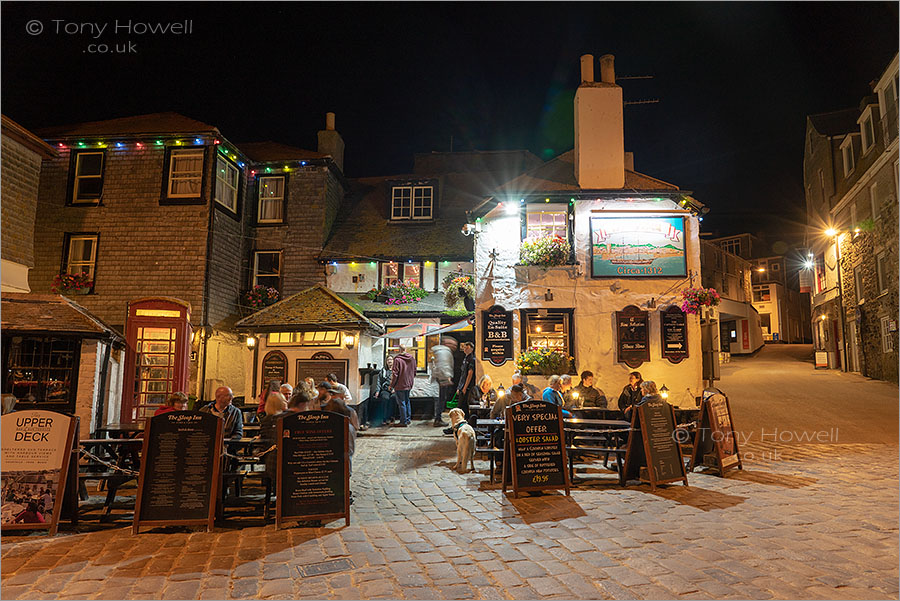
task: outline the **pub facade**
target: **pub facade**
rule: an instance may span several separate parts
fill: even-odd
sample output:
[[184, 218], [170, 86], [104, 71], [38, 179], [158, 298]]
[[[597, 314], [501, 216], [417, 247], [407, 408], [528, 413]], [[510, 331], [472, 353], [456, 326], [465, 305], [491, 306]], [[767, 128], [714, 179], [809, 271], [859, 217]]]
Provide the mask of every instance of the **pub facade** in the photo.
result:
[[540, 349], [556, 351], [568, 360], [556, 373], [593, 371], [596, 386], [609, 398], [612, 407], [632, 370], [668, 389], [670, 404], [692, 409], [703, 390], [700, 315], [681, 313], [682, 290], [701, 286], [699, 228], [703, 205], [676, 186], [634, 171], [632, 156], [624, 152], [621, 88], [615, 84], [612, 55], [600, 58], [601, 81], [593, 82], [593, 56], [582, 57], [582, 80], [575, 97], [575, 148], [501, 186], [496, 194], [469, 215], [475, 242], [475, 257], [477, 354], [482, 363], [478, 373], [490, 374], [496, 387], [509, 384], [512, 374], [520, 367], [539, 388], [546, 380]]

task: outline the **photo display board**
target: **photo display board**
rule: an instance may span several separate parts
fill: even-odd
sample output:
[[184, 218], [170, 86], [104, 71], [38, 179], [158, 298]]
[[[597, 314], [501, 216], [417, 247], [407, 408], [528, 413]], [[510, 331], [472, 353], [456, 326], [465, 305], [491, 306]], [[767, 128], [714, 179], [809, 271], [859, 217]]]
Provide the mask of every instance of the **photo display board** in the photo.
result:
[[325, 520], [343, 518], [348, 526], [350, 522], [349, 475], [349, 418], [338, 413], [321, 411], [307, 411], [284, 416], [278, 421], [277, 450], [276, 526], [280, 528], [283, 521], [292, 520], [320, 519]]
[[591, 238], [591, 273], [593, 278], [610, 277], [618, 278], [673, 277], [686, 277], [685, 229], [684, 217], [661, 216], [645, 217], [624, 217], [590, 216]]
[[0, 465], [0, 530], [22, 529], [48, 529], [50, 535], [56, 535], [71, 461], [73, 457], [72, 449], [78, 418], [60, 413], [40, 410], [23, 410], [3, 415], [0, 419], [0, 439], [2, 443], [2, 457]]
[[347, 385], [348, 367], [349, 361], [337, 359], [327, 360], [297, 359], [297, 381], [301, 382], [307, 377], [311, 377], [315, 380], [316, 384], [323, 382], [328, 374], [333, 373], [337, 376], [338, 382]]
[[717, 389], [714, 393], [704, 398], [701, 407], [700, 423], [695, 437], [690, 466], [691, 472], [700, 465], [715, 468], [719, 476], [723, 476], [727, 470], [734, 468], [742, 469], [742, 463], [735, 433], [728, 398]]
[[141, 526], [192, 525], [206, 525], [210, 532], [213, 527], [222, 460], [224, 420], [212, 414], [192, 411], [172, 411], [150, 418], [145, 429], [137, 496], [132, 533], [137, 534]]
[[639, 367], [642, 363], [650, 361], [649, 318], [648, 312], [644, 311], [633, 305], [629, 305], [622, 310], [615, 313], [616, 329], [617, 361], [634, 369]]
[[508, 361], [513, 359], [513, 317], [512, 312], [505, 310], [501, 305], [495, 305], [482, 313], [483, 332], [482, 343], [482, 359], [488, 361], [495, 366], [502, 366]]
[[660, 312], [661, 352], [663, 358], [677, 364], [689, 356], [688, 352], [687, 315], [677, 306], [673, 305]]
[[270, 351], [265, 356], [262, 363], [262, 381], [266, 384], [272, 381], [276, 381], [282, 384], [286, 383], [287, 379], [287, 359], [284, 353], [280, 351]]
[[[511, 465], [511, 473], [514, 496], [518, 497], [519, 491], [529, 491], [565, 488], [566, 495], [570, 495], [570, 484], [566, 457], [564, 433], [561, 408], [557, 404], [541, 401], [522, 401], [506, 408], [506, 455], [511, 461], [503, 460]], [[504, 493], [507, 485], [505, 466], [503, 487]]]
[[627, 444], [625, 464], [625, 480], [636, 479], [650, 483], [653, 491], [657, 485], [678, 481], [688, 484], [681, 448], [676, 438], [674, 409], [665, 401], [659, 399], [645, 402], [634, 407], [632, 418], [632, 429]]

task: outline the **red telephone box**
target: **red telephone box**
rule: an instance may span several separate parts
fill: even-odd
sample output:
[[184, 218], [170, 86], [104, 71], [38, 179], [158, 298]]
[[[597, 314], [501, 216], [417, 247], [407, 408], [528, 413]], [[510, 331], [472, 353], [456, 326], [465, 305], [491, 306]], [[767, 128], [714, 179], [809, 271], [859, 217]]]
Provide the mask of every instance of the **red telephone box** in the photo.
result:
[[156, 409], [164, 404], [169, 394], [180, 391], [187, 392], [189, 377], [189, 366], [191, 337], [190, 306], [187, 302], [171, 298], [146, 298], [130, 303], [126, 327], [127, 354], [125, 360], [121, 421], [134, 422], [153, 415]]

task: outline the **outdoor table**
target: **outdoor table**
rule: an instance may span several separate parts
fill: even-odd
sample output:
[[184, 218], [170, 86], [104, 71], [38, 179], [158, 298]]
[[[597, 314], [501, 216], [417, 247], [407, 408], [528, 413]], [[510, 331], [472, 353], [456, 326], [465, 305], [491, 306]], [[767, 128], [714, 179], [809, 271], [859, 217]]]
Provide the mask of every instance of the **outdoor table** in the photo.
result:
[[[495, 450], [494, 443], [495, 440], [494, 435], [495, 431], [498, 427], [503, 428], [505, 425], [505, 420], [493, 418], [480, 418], [476, 419], [476, 426], [487, 426], [487, 447], [482, 447], [481, 452], [488, 454], [490, 463], [490, 480], [493, 485], [494, 479], [495, 466], [496, 460], [496, 455], [505, 455], [505, 448], [499, 450]], [[476, 445], [476, 451], [479, 449]]]
[[264, 517], [268, 520], [271, 494], [274, 483], [269, 482], [264, 470], [257, 470], [258, 465], [265, 467], [265, 456], [259, 457], [255, 454], [264, 452], [275, 443], [271, 440], [264, 440], [257, 437], [225, 438], [225, 451], [234, 457], [223, 457], [223, 468], [220, 473], [221, 477], [217, 507], [217, 516], [223, 520], [225, 516], [224, 512], [227, 487], [226, 480], [235, 479], [235, 497], [242, 497], [243, 481], [247, 476], [260, 477], [266, 490], [266, 500], [264, 506]]
[[[86, 439], [79, 441], [79, 446], [90, 452], [91, 447], [96, 451], [99, 446], [107, 454], [99, 459], [124, 470], [138, 472], [140, 468], [140, 453], [143, 443], [143, 438], [102, 438], [100, 439]], [[112, 505], [115, 500], [117, 489], [124, 483], [138, 477], [124, 472], [120, 472], [106, 466], [101, 462], [99, 466], [94, 460], [89, 459], [92, 463], [80, 466], [89, 469], [103, 466], [103, 472], [85, 471], [78, 470], [78, 485], [79, 495], [83, 501], [89, 497], [83, 480], [92, 479], [107, 483], [107, 496], [104, 504], [105, 510], [100, 521], [109, 521]]]
[[107, 434], [111, 438], [134, 438], [142, 434], [144, 429], [144, 420], [138, 422], [128, 423], [110, 423], [96, 429], [99, 434]]
[[484, 419], [490, 415], [491, 407], [482, 407], [478, 404], [473, 405], [469, 405], [469, 415], [474, 416], [479, 419]]

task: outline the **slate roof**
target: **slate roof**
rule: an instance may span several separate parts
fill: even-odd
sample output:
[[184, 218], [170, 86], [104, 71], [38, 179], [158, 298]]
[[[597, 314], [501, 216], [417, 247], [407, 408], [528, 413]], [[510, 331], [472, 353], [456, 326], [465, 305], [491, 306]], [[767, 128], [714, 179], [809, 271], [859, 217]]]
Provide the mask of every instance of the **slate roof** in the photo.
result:
[[270, 162], [290, 160], [305, 160], [326, 158], [328, 155], [287, 145], [272, 141], [259, 142], [241, 143], [235, 145], [249, 158], [255, 162]]
[[320, 285], [316, 285], [280, 301], [236, 322], [236, 328], [263, 332], [270, 331], [289, 331], [303, 329], [352, 329], [371, 330], [381, 335], [382, 329], [356, 309], [333, 292]]
[[63, 125], [43, 128], [35, 130], [36, 134], [43, 138], [48, 139], [75, 136], [86, 136], [124, 134], [136, 135], [145, 134], [188, 133], [210, 132], [219, 133], [217, 127], [190, 118], [175, 112], [163, 112], [105, 120]]
[[449, 309], [445, 305], [443, 293], [430, 293], [418, 302], [398, 305], [389, 305], [364, 298], [363, 294], [349, 293], [337, 293], [341, 298], [369, 317], [406, 317], [413, 314], [423, 317], [440, 317]]
[[857, 120], [861, 114], [859, 110], [855, 108], [847, 109], [814, 115], [810, 115], [808, 119], [818, 133], [827, 136], [836, 136], [859, 131], [859, 126]]
[[[581, 191], [576, 179], [574, 168], [574, 149], [573, 149], [513, 179], [499, 188], [503, 192], [528, 194], [532, 192]], [[679, 190], [677, 186], [637, 172], [626, 169], [624, 190], [645, 191], [664, 191]]]
[[28, 148], [42, 157], [48, 159], [57, 156], [57, 151], [34, 134], [5, 115], [0, 119], [3, 134], [8, 136]]
[[0, 327], [5, 332], [42, 332], [62, 334], [80, 334], [86, 338], [103, 338], [110, 337], [122, 340], [123, 338], [116, 330], [67, 297], [59, 295], [16, 293], [4, 293], [0, 302]]

